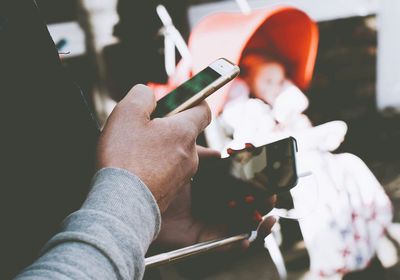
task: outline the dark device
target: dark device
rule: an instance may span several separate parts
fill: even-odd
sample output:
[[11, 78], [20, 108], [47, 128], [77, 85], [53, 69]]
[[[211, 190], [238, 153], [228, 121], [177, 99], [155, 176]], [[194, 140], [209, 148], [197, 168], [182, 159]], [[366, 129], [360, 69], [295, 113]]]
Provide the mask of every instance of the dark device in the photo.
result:
[[267, 213], [258, 212], [266, 206], [266, 201], [273, 195], [284, 194], [297, 185], [298, 178], [296, 166], [296, 158], [297, 144], [293, 136], [276, 142], [259, 147], [248, 145], [243, 149], [238, 151], [230, 150], [230, 157], [225, 159], [209, 159], [201, 162], [192, 186], [193, 211], [195, 215], [208, 221], [214, 221], [220, 223], [222, 218], [229, 223], [236, 224], [237, 218], [245, 221], [242, 228], [236, 229], [239, 231], [244, 230], [258, 223], [257, 215], [263, 215]]

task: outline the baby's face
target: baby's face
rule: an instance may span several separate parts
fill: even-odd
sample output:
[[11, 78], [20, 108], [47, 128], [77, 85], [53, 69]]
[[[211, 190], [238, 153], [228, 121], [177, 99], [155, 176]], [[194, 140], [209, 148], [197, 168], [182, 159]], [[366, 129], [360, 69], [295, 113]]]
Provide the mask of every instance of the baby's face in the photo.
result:
[[271, 105], [274, 105], [275, 100], [281, 92], [283, 83], [285, 79], [285, 69], [280, 63], [276, 62], [268, 62], [259, 67], [253, 76], [251, 88], [255, 96], [260, 99]]

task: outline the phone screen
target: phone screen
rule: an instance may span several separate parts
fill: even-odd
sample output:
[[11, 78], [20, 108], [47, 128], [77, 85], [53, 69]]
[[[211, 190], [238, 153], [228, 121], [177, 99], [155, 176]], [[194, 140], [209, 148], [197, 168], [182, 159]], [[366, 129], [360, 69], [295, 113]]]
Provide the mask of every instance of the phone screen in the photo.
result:
[[172, 111], [198, 93], [203, 89], [211, 84], [216, 80], [222, 76], [211, 68], [208, 67], [203, 70], [181, 85], [164, 97], [158, 101], [156, 109], [152, 115], [152, 117], [162, 117], [166, 115]]
[[238, 179], [251, 183], [253, 185], [266, 191], [272, 191], [275, 193], [292, 188], [297, 184], [297, 173], [295, 160], [296, 144], [294, 138], [288, 138], [257, 148], [249, 149], [238, 152], [231, 156], [232, 163], [231, 168], [231, 174]]

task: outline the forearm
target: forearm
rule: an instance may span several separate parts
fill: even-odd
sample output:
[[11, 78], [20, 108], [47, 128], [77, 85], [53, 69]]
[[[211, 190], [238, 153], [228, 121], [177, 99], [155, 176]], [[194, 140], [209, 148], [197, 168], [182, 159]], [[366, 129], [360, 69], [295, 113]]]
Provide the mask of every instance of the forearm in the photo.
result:
[[43, 254], [36, 262], [22, 272], [16, 279], [136, 279], [140, 279], [144, 271], [144, 256], [150, 244], [157, 234], [160, 226], [160, 215], [157, 204], [146, 186], [135, 176], [124, 170], [112, 169], [103, 169], [97, 173], [93, 180], [92, 190], [81, 209], [68, 217], [64, 222], [61, 232], [51, 239], [45, 247]]

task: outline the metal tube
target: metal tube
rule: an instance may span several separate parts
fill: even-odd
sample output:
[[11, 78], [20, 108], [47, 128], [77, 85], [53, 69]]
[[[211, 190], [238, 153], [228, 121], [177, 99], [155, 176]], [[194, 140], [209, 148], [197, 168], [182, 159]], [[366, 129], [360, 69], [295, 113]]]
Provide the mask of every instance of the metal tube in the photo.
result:
[[239, 235], [223, 239], [214, 240], [201, 243], [197, 244], [187, 247], [153, 256], [149, 257], [145, 259], [145, 265], [146, 269], [158, 266], [165, 264], [176, 262], [180, 260], [202, 254], [207, 252], [213, 249], [217, 248], [248, 239], [250, 234], [242, 234]]

